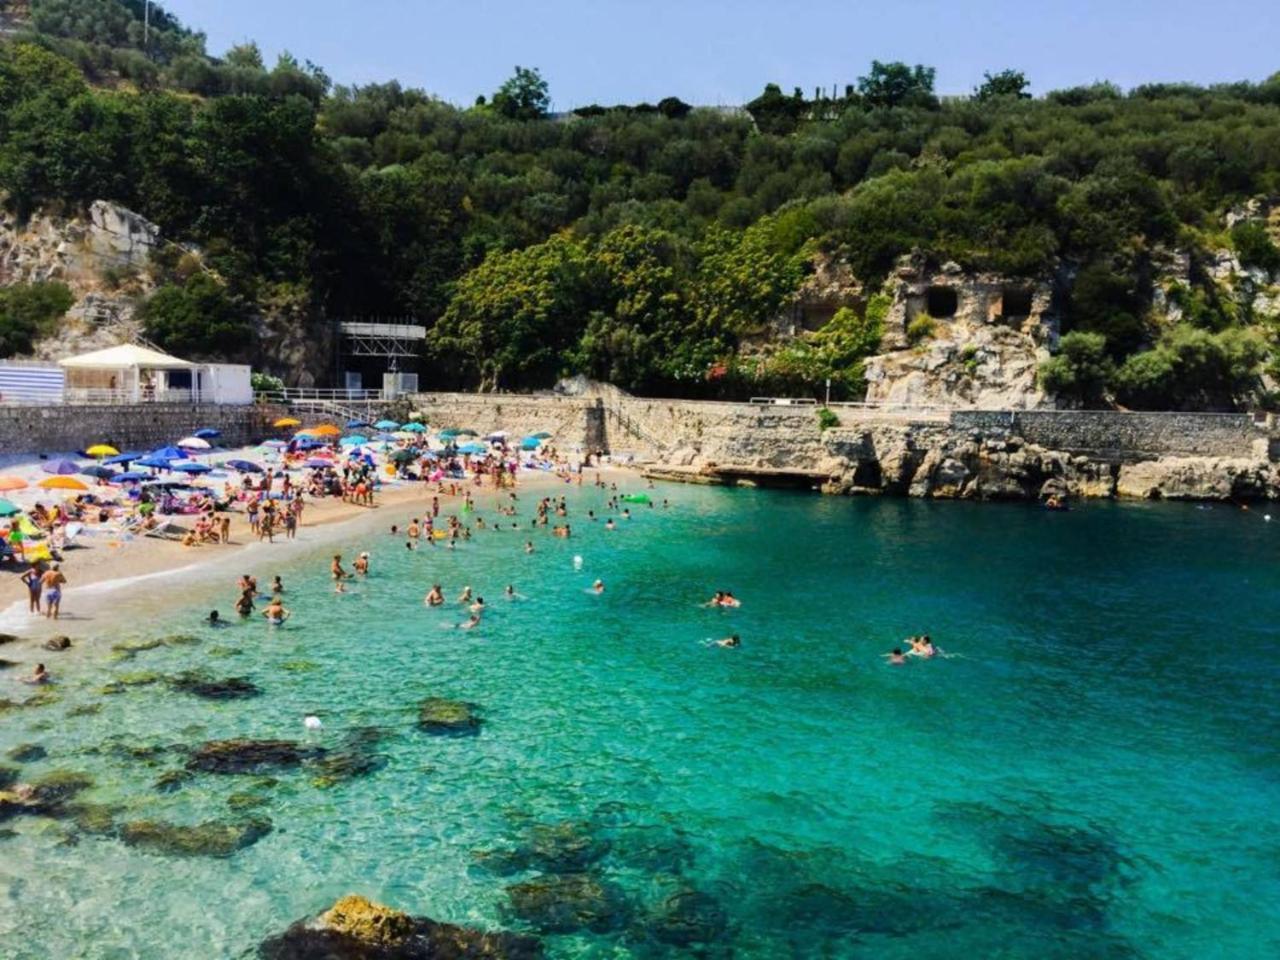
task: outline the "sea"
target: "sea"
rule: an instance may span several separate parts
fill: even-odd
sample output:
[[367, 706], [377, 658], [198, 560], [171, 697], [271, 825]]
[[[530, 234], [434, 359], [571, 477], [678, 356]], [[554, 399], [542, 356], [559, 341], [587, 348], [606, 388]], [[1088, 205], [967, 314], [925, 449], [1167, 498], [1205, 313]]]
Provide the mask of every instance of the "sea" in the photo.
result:
[[[260, 942], [352, 893], [437, 921], [538, 935], [548, 957], [921, 958], [1247, 958], [1280, 956], [1280, 522], [1233, 505], [1083, 503], [1064, 513], [1028, 505], [823, 497], [795, 492], [658, 485], [632, 479], [616, 490], [566, 485], [520, 489], [514, 517], [496, 512], [506, 496], [479, 494], [465, 542], [407, 549], [403, 530], [419, 506], [387, 507], [284, 548], [260, 550], [191, 578], [140, 582], [115, 594], [110, 614], [64, 625], [77, 647], [45, 656], [57, 682], [34, 703], [16, 668], [1, 672], [0, 766], [9, 781], [77, 783], [53, 816], [0, 815], [0, 955], [12, 960], [253, 957]], [[233, 615], [238, 573], [282, 577], [290, 618], [282, 628]], [[202, 744], [230, 739], [285, 742], [288, 761], [229, 773], [200, 766]], [[570, 539], [530, 524], [541, 495], [566, 497]], [[371, 572], [335, 594], [328, 561], [369, 551]], [[891, 666], [887, 652], [927, 633], [942, 653]], [[474, 630], [458, 597], [468, 585], [487, 610]], [[740, 608], [706, 607], [716, 590], [733, 591]], [[422, 598], [438, 582], [449, 602], [432, 610]], [[457, 728], [421, 723], [442, 706]], [[231, 625], [213, 629], [204, 620], [215, 607]]]

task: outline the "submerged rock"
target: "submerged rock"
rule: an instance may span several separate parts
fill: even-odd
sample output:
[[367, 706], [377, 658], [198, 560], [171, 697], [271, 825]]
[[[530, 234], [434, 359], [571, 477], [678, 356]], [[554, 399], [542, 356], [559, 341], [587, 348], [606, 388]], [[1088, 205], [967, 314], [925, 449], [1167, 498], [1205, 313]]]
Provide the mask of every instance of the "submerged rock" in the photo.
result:
[[563, 821], [556, 823], [535, 823], [529, 826], [514, 848], [476, 852], [475, 860], [498, 874], [514, 873], [532, 869], [552, 873], [580, 873], [606, 856], [610, 848], [610, 842], [596, 834], [591, 823], [584, 821]]
[[605, 932], [625, 927], [630, 915], [630, 908], [620, 888], [589, 874], [570, 874], [558, 876], [542, 876], [507, 888], [510, 907], [514, 915], [546, 932], [568, 932], [586, 929], [596, 932]]
[[177, 825], [159, 821], [143, 820], [126, 823], [120, 828], [120, 838], [128, 845], [180, 856], [198, 856], [227, 857], [251, 845], [272, 831], [272, 822], [265, 818], [251, 818], [234, 822], [209, 821], [193, 826]]
[[15, 635], [4, 633], [0, 633], [0, 645], [9, 644], [7, 643], [17, 642], [20, 638]]
[[17, 782], [20, 772], [16, 767], [4, 765], [0, 765], [0, 790], [5, 790]]
[[101, 694], [108, 695], [123, 693], [127, 688], [153, 685], [163, 679], [160, 674], [150, 671], [134, 671], [117, 675], [101, 688]]
[[478, 734], [482, 722], [474, 704], [443, 698], [429, 698], [421, 702], [419, 709], [419, 728], [431, 734], [461, 736]]
[[647, 932], [658, 941], [677, 946], [686, 946], [697, 943], [711, 943], [723, 936], [727, 927], [726, 914], [720, 902], [708, 894], [692, 889], [684, 889], [670, 895], [646, 925]]
[[19, 815], [35, 815], [60, 816], [66, 813], [65, 804], [78, 794], [93, 785], [93, 779], [85, 774], [72, 771], [59, 770], [51, 772], [29, 783], [16, 783], [8, 790], [0, 791], [0, 820]]
[[0, 658], [0, 670], [12, 669], [13, 668], [21, 665], [20, 661], [14, 661]]
[[36, 744], [20, 744], [10, 749], [6, 754], [7, 758], [19, 763], [26, 763], [39, 761], [47, 757], [47, 751], [43, 746]]
[[71, 648], [72, 642], [70, 638], [66, 636], [58, 636], [45, 641], [42, 647], [46, 650], [54, 652], [64, 651]]
[[195, 671], [189, 671], [169, 679], [169, 686], [176, 691], [211, 700], [245, 699], [257, 696], [262, 692], [255, 684], [245, 678], [239, 677], [216, 679]]
[[73, 707], [67, 711], [67, 717], [76, 717], [93, 715], [99, 713], [102, 708], [102, 703], [85, 703]]
[[185, 770], [171, 770], [163, 773], [153, 782], [153, 790], [164, 793], [173, 793], [180, 789], [193, 778], [194, 774], [190, 771]]
[[119, 661], [133, 659], [137, 654], [167, 646], [185, 646], [200, 643], [200, 638], [190, 635], [179, 634], [161, 638], [122, 641], [112, 645], [112, 659]]
[[228, 808], [234, 811], [240, 811], [259, 807], [269, 803], [269, 798], [254, 793], [235, 793], [228, 796], [226, 803]]
[[236, 774], [259, 773], [275, 769], [296, 767], [307, 761], [321, 759], [327, 752], [321, 747], [306, 747], [295, 741], [232, 739], [228, 740], [209, 741], [196, 748], [187, 763], [187, 770], [220, 774]]
[[490, 933], [415, 917], [378, 904], [360, 896], [346, 896], [313, 921], [298, 921], [283, 934], [263, 942], [257, 954], [264, 960], [530, 960], [541, 956], [541, 945], [535, 938], [511, 933]]

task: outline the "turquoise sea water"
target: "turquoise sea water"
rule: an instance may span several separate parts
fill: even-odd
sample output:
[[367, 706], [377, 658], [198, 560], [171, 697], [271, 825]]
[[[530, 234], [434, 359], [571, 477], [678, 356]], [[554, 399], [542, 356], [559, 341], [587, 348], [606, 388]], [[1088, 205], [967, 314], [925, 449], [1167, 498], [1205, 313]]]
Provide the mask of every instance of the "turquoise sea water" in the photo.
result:
[[[97, 784], [80, 799], [115, 806], [115, 825], [143, 819], [183, 824], [269, 817], [272, 832], [225, 859], [157, 852], [64, 821], [24, 817], [1, 823], [0, 945], [5, 958], [240, 957], [264, 938], [352, 891], [437, 920], [532, 931], [548, 920], [515, 911], [510, 887], [533, 882], [605, 893], [582, 928], [546, 933], [549, 956], [1249, 958], [1280, 955], [1280, 643], [1279, 525], [1228, 507], [1088, 505], [1063, 515], [1027, 507], [826, 498], [748, 490], [659, 488], [670, 510], [640, 508], [612, 534], [585, 519], [587, 507], [603, 513], [604, 493], [562, 487], [569, 495], [576, 538], [564, 543], [539, 530], [533, 556], [521, 550], [528, 532], [481, 532], [460, 550], [410, 552], [382, 530], [411, 511], [385, 509], [339, 542], [346, 556], [370, 549], [374, 574], [338, 598], [328, 580], [324, 545], [284, 564], [254, 563], [261, 582], [282, 573], [295, 617], [282, 631], [255, 622], [212, 632], [197, 623], [211, 601], [198, 589], [179, 593], [180, 614], [116, 627], [89, 652], [58, 661], [60, 702], [0, 715], [0, 752], [34, 742], [49, 756], [21, 765], [24, 780], [58, 769], [90, 772]], [[186, 746], [219, 737], [290, 738], [357, 757], [354, 775], [325, 781], [314, 765], [265, 777], [198, 774], [170, 793], [152, 787], [165, 771], [182, 769]], [[190, 668], [253, 680], [258, 698], [211, 703], [154, 683], [103, 696], [104, 683], [144, 671], [167, 677]], [[437, 738], [416, 729], [418, 702], [435, 695], [474, 702], [484, 720], [479, 736]], [[452, 598], [469, 583], [492, 608], [477, 631], [457, 631], [458, 605], [428, 611], [420, 600], [433, 580]], [[907, 635], [927, 631], [952, 657], [893, 669], [880, 656]], [[177, 633], [200, 639], [112, 660], [110, 642]], [[735, 612], [699, 607], [716, 588], [731, 588], [744, 602]], [[707, 648], [706, 639], [740, 633], [742, 649]], [[217, 605], [229, 612], [235, 574], [229, 574]], [[26, 695], [0, 673], [0, 697]], [[303, 730], [306, 714], [323, 718], [322, 733]], [[603, 597], [586, 592], [597, 575], [608, 584]], [[525, 525], [537, 494], [522, 492]], [[529, 599], [503, 601], [507, 582]]]

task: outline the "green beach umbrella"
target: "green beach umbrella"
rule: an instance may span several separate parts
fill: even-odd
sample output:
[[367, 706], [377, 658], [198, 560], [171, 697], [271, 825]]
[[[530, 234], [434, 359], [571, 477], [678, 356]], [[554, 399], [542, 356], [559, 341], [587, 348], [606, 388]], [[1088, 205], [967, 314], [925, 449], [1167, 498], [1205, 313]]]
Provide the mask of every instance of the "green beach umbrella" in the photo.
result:
[[402, 430], [412, 433], [424, 433], [427, 429], [423, 424], [415, 422], [411, 422], [403, 425]]
[[22, 513], [21, 508], [7, 499], [0, 498], [0, 517], [7, 517]]

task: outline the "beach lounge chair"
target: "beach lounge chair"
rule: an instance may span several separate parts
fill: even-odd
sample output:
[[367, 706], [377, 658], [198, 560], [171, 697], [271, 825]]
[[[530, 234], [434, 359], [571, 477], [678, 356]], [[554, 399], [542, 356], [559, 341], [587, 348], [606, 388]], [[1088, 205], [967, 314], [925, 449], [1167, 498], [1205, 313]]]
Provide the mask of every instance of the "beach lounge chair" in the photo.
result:
[[187, 529], [178, 524], [162, 519], [153, 528], [145, 530], [144, 536], [173, 541], [180, 541], [188, 533]]

